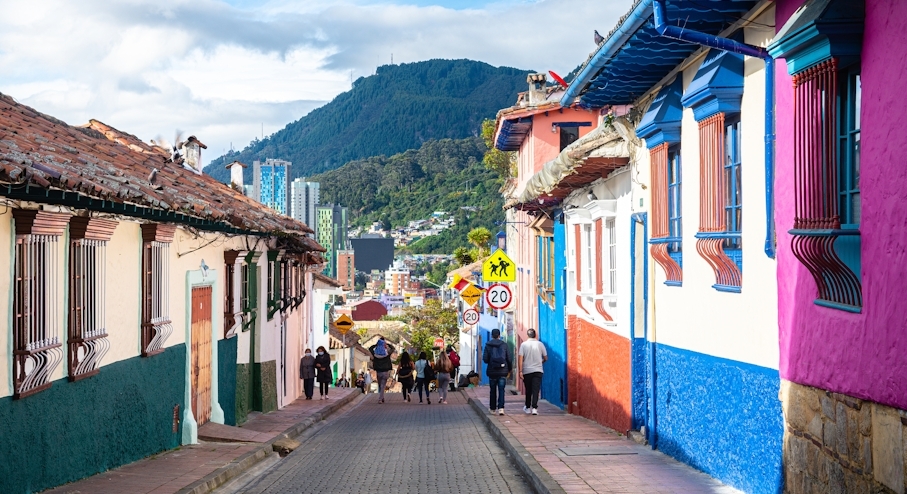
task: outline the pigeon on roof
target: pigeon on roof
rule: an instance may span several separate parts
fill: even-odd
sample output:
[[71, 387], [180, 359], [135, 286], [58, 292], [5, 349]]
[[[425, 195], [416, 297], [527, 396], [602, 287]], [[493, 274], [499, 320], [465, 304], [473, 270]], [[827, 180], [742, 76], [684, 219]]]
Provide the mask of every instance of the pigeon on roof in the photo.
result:
[[605, 39], [605, 38], [601, 36], [597, 30], [595, 30], [594, 33], [594, 41], [596, 45], [600, 45]]

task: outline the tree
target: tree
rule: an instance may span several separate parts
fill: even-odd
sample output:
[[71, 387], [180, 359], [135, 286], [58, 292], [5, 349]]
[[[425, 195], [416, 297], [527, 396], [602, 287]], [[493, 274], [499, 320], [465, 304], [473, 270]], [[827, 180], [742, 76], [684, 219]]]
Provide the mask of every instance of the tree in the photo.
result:
[[408, 323], [408, 339], [418, 351], [431, 352], [433, 344], [435, 338], [440, 337], [444, 339], [446, 345], [453, 345], [459, 342], [459, 332], [457, 326], [457, 313], [453, 307], [446, 307], [438, 300], [428, 300], [423, 306], [405, 307], [402, 314], [399, 318]]
[[494, 146], [495, 120], [491, 119], [485, 119], [482, 124], [482, 138], [488, 150], [484, 155], [483, 159], [483, 163], [487, 169], [498, 174], [499, 177], [506, 179], [516, 175], [516, 156], [515, 152], [507, 152], [499, 150]]
[[455, 249], [452, 254], [457, 263], [461, 266], [465, 266], [472, 263], [476, 260], [468, 248], [462, 246]]
[[478, 249], [478, 258], [486, 257], [489, 253], [489, 244], [493, 234], [485, 227], [476, 227], [467, 234], [468, 241]]

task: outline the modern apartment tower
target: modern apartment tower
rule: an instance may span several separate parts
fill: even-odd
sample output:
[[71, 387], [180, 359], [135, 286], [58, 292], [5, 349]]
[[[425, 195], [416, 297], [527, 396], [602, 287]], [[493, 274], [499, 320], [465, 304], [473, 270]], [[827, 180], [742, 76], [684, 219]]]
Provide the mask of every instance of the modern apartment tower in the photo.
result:
[[291, 184], [291, 201], [290, 216], [309, 225], [313, 230], [317, 230], [317, 215], [316, 208], [319, 203], [320, 189], [320, 184], [316, 182], [308, 182], [304, 177], [300, 177], [293, 180]]
[[291, 162], [277, 159], [266, 159], [264, 163], [253, 161], [253, 193], [252, 197], [268, 207], [275, 210], [284, 215], [289, 215], [290, 170]]
[[348, 208], [337, 205], [323, 205], [316, 208], [317, 214], [316, 241], [328, 250], [325, 254], [326, 262], [324, 274], [337, 279], [337, 251], [348, 249], [347, 231], [348, 219]]

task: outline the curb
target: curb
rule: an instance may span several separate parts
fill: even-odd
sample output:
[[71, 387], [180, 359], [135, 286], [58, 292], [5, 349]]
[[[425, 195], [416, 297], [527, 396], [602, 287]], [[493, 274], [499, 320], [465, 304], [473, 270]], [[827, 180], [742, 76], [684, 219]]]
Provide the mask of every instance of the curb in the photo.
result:
[[499, 425], [497, 416], [489, 416], [483, 405], [464, 393], [467, 397], [468, 403], [478, 415], [496, 440], [511, 457], [520, 471], [525, 475], [534, 491], [538, 494], [547, 494], [551, 493], [558, 494], [566, 492], [508, 430]]
[[303, 432], [361, 396], [366, 396], [359, 393], [352, 392], [345, 397], [335, 401], [328, 406], [289, 428], [254, 450], [243, 455], [202, 478], [180, 489], [176, 494], [206, 494], [223, 485], [274, 453], [271, 446], [275, 441], [286, 438], [293, 438], [298, 436]]

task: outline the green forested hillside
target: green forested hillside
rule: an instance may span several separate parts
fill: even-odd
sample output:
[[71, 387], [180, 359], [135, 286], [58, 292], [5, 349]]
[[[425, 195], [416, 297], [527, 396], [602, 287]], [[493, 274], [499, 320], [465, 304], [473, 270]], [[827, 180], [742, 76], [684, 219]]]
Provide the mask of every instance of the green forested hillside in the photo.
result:
[[[525, 90], [527, 71], [504, 67], [494, 67], [484, 63], [468, 60], [430, 60], [407, 64], [380, 66], [375, 75], [358, 79], [351, 90], [340, 94], [332, 101], [263, 140], [256, 139], [241, 151], [229, 153], [212, 161], [205, 171], [219, 180], [228, 181], [228, 174], [223, 165], [237, 159], [249, 165], [255, 160], [277, 158], [292, 161], [292, 177], [307, 176], [336, 168], [349, 161], [382, 155], [387, 156], [420, 146], [431, 139], [460, 138], [477, 135], [483, 118], [492, 118], [499, 109], [513, 105], [517, 92]], [[246, 184], [251, 182], [251, 167], [246, 170]]]
[[351, 161], [340, 168], [314, 176], [310, 179], [321, 184], [321, 202], [342, 204], [350, 209], [351, 225], [368, 225], [375, 221], [382, 221], [394, 227], [405, 226], [409, 221], [429, 218], [434, 211], [445, 211], [453, 214], [457, 225], [439, 235], [427, 238], [410, 245], [408, 250], [414, 253], [451, 253], [455, 247], [467, 245], [466, 233], [479, 225], [496, 232], [496, 222], [503, 221], [502, 198], [498, 192], [502, 180], [493, 172], [487, 170], [481, 161], [486, 148], [479, 137], [458, 140], [448, 139], [426, 141], [420, 148], [396, 154], [388, 158], [383, 156]]

